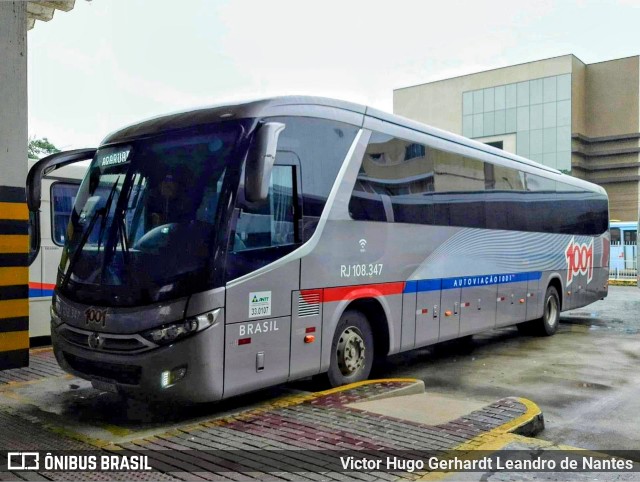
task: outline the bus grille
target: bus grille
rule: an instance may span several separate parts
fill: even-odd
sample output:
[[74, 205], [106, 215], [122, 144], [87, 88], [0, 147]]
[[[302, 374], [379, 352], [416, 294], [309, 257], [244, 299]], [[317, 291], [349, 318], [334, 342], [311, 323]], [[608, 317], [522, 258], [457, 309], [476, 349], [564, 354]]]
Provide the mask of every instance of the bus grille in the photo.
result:
[[141, 377], [142, 368], [138, 366], [127, 365], [93, 361], [68, 353], [64, 353], [64, 358], [71, 368], [90, 377], [97, 377], [124, 384], [135, 385], [139, 384]]
[[320, 306], [322, 299], [322, 290], [306, 290], [298, 293], [298, 316], [301, 317], [316, 316], [320, 314]]
[[[100, 351], [121, 353], [125, 352], [129, 352], [133, 353], [147, 350], [155, 346], [135, 334], [131, 335], [116, 335], [100, 333], [102, 341], [99, 349]], [[92, 332], [69, 327], [70, 326], [62, 326], [59, 330], [58, 334], [68, 342], [86, 349], [92, 349], [89, 343], [89, 338]]]

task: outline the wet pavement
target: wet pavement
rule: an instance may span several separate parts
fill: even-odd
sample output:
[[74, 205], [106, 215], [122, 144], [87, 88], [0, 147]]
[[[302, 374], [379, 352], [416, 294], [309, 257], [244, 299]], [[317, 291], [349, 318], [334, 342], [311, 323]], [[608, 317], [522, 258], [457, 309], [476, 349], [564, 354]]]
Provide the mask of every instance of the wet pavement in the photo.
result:
[[555, 336], [542, 338], [523, 336], [513, 327], [475, 336], [469, 343], [449, 343], [392, 357], [378, 372], [378, 376], [398, 376], [422, 379], [428, 391], [486, 402], [508, 396], [519, 396], [535, 401], [545, 414], [546, 428], [538, 437], [552, 442], [597, 450], [640, 450], [640, 323], [640, 288], [611, 286], [608, 297], [589, 306], [562, 314], [560, 327]]
[[[470, 341], [445, 344], [392, 357], [375, 373], [377, 377], [413, 377], [424, 381], [428, 394], [467, 402], [469, 407], [488, 406], [490, 417], [515, 408], [494, 404], [507, 397], [521, 397], [535, 401], [545, 414], [546, 429], [538, 435], [540, 447], [530, 446], [531, 451], [552, 450], [561, 446], [573, 446], [601, 451], [640, 449], [637, 414], [640, 407], [640, 375], [637, 370], [640, 351], [640, 290], [633, 287], [612, 287], [608, 298], [585, 308], [563, 314], [561, 326], [556, 336], [545, 338], [523, 336], [513, 327], [476, 336]], [[10, 440], [18, 436], [24, 448], [57, 448], [105, 450], [115, 446], [133, 451], [192, 441], [191, 430], [202, 431], [203, 440], [216, 440], [221, 425], [245, 434], [255, 429], [255, 424], [263, 426], [265, 410], [289, 410], [283, 415], [291, 425], [302, 415], [296, 410], [317, 410], [312, 401], [321, 387], [312, 381], [303, 381], [266, 390], [220, 403], [188, 407], [175, 405], [147, 405], [95, 390], [86, 382], [65, 374], [58, 369], [50, 349], [33, 351], [31, 368], [0, 372], [0, 426], [15, 426], [15, 430], [2, 432]], [[325, 423], [332, 437], [346, 437], [347, 444], [355, 440], [350, 431], [358, 430], [363, 442], [372, 438], [365, 425], [382, 419], [398, 426], [400, 437], [395, 444], [418, 426], [425, 432], [415, 439], [421, 441], [437, 427], [453, 437], [451, 446], [461, 431], [470, 430], [469, 436], [479, 441], [474, 424], [487, 422], [486, 412], [459, 425], [441, 422], [419, 423], [408, 418], [400, 423], [396, 413], [390, 417], [375, 411], [364, 412], [348, 399], [323, 412], [328, 417], [310, 421], [309, 434]], [[499, 445], [493, 442], [492, 449], [502, 450], [524, 442], [512, 434], [498, 436]], [[332, 420], [345, 411], [364, 418], [351, 427], [351, 422], [332, 427]], [[174, 476], [193, 462], [189, 457], [163, 471]], [[293, 426], [291, 444], [308, 428]], [[279, 420], [270, 430], [269, 437], [279, 436]], [[381, 442], [385, 440], [385, 429], [378, 432]], [[485, 476], [476, 473], [467, 480]], [[363, 401], [361, 409], [372, 402]]]
[[[341, 457], [362, 454], [384, 460], [388, 457], [424, 457], [438, 454], [446, 458], [452, 449], [460, 457], [470, 456], [489, 444], [495, 448], [517, 440], [530, 440], [517, 434], [538, 432], [542, 425], [541, 411], [530, 401], [514, 398], [499, 400], [461, 416], [434, 424], [420, 423], [356, 408], [361, 404], [390, 397], [398, 400], [424, 391], [422, 382], [410, 379], [393, 379], [362, 382], [326, 391], [278, 398], [232, 416], [210, 416], [208, 420], [157, 430], [152, 436], [137, 432], [134, 437], [120, 436], [110, 440], [89, 439], [67, 413], [51, 418], [43, 417], [44, 409], [34, 415], [25, 410], [29, 404], [27, 398], [14, 405], [0, 405], [0, 475], [1, 480], [155, 480], [216, 480], [379, 480], [414, 479], [420, 475], [401, 467], [376, 471], [347, 470], [341, 462]], [[87, 459], [122, 455], [146, 458], [152, 471], [103, 473], [85, 469], [77, 471], [52, 471], [37, 464], [28, 471], [12, 468], [2, 454], [1, 449], [21, 451], [48, 450], [69, 457], [74, 453]], [[42, 378], [30, 384], [45, 389]], [[5, 385], [3, 395], [10, 393]]]

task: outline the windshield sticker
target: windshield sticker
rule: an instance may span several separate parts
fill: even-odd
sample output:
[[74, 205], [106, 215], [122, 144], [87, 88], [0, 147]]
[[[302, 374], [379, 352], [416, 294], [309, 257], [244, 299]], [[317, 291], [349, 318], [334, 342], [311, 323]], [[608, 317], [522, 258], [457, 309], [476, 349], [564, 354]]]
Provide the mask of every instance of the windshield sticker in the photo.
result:
[[116, 152], [106, 155], [102, 158], [100, 166], [105, 167], [122, 164], [128, 162], [128, 158], [130, 150]]
[[251, 292], [249, 295], [249, 318], [262, 317], [271, 315], [271, 291], [264, 291], [262, 292]]

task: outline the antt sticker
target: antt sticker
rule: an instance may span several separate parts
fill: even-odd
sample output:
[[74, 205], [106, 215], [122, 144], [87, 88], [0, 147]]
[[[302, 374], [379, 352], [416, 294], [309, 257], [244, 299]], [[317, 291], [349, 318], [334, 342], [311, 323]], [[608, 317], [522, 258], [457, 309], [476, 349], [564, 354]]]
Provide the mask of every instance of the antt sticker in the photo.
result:
[[271, 315], [271, 291], [264, 291], [262, 292], [251, 292], [249, 295], [249, 318], [262, 317]]
[[582, 274], [582, 275], [587, 274], [587, 282], [591, 282], [593, 275], [593, 239], [590, 240], [589, 244], [584, 243], [580, 244], [575, 242], [575, 238], [572, 238], [565, 252], [567, 263], [567, 286], [570, 285], [575, 275]]

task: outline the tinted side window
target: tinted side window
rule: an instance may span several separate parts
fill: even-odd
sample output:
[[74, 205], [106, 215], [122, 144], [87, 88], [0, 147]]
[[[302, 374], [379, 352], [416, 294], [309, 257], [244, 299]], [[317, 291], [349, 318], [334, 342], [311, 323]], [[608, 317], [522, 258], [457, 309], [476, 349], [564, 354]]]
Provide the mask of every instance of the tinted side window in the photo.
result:
[[79, 188], [79, 184], [56, 182], [51, 186], [51, 236], [54, 243], [60, 245], [64, 244], [66, 237], [67, 226], [69, 222], [77, 193]]
[[538, 232], [558, 232], [558, 227], [563, 223], [562, 212], [555, 205], [557, 201], [556, 190], [557, 184], [555, 180], [527, 173], [525, 175], [527, 195], [526, 200], [521, 209], [525, 211], [526, 217], [526, 223], [523, 230]]
[[483, 228], [486, 228], [485, 201], [484, 191], [486, 183], [484, 162], [455, 153], [429, 148], [435, 161], [435, 193], [433, 197], [434, 220], [432, 224]]
[[303, 198], [303, 241], [309, 239], [313, 233], [323, 210], [339, 170], [352, 143], [358, 130], [356, 126], [323, 119], [300, 117], [281, 117], [268, 119], [274, 121], [283, 122], [286, 126], [280, 135], [278, 142], [278, 152], [276, 158], [276, 163], [281, 162], [284, 157], [287, 162], [292, 158], [296, 159], [300, 167], [301, 181], [301, 190]]
[[423, 145], [384, 134], [374, 132], [364, 155], [355, 187], [349, 205], [351, 216], [357, 220], [397, 222], [431, 224], [433, 219], [431, 200], [428, 194], [434, 192], [434, 160], [429, 150]]
[[349, 205], [352, 218], [358, 220], [396, 222], [537, 232], [595, 235], [602, 234], [608, 228], [608, 206], [606, 196], [516, 169], [475, 159], [451, 152], [437, 149], [379, 133], [373, 133], [365, 154]]
[[267, 265], [294, 250], [299, 244], [296, 234], [296, 225], [299, 220], [296, 207], [298, 198], [295, 166], [275, 165], [273, 169], [269, 187], [269, 193], [266, 201], [255, 203], [245, 203], [242, 187], [239, 194], [238, 206], [234, 211], [235, 229], [229, 243], [226, 266], [226, 279], [231, 280]]
[[484, 211], [482, 207], [482, 191], [484, 187], [484, 169], [481, 161], [380, 133], [373, 133], [365, 153], [349, 207], [352, 217], [357, 220], [398, 222], [422, 224], [434, 224], [484, 227]]
[[618, 228], [611, 228], [610, 231], [610, 235], [611, 245], [620, 245], [621, 241], [621, 236], [620, 229]]
[[255, 206], [245, 207], [239, 214], [237, 222], [232, 252], [237, 252], [261, 248], [266, 248], [293, 244], [295, 240], [294, 217], [294, 177], [293, 166], [281, 166], [275, 165], [273, 169], [269, 189], [269, 194], [267, 200]]
[[609, 219], [608, 203], [605, 195], [586, 190], [580, 187], [551, 180], [544, 177], [527, 174], [527, 190], [534, 193], [532, 200], [535, 204], [535, 211], [529, 217], [530, 231], [540, 231], [567, 234], [600, 235], [608, 229]]
[[624, 244], [628, 245], [629, 244], [636, 244], [637, 238], [637, 232], [635, 231], [627, 230], [629, 231], [624, 231]]
[[521, 171], [495, 164], [484, 163], [486, 196], [485, 194], [486, 227], [490, 229], [515, 230], [526, 230], [527, 213], [516, 207], [526, 201], [524, 186], [525, 182], [524, 175]]

